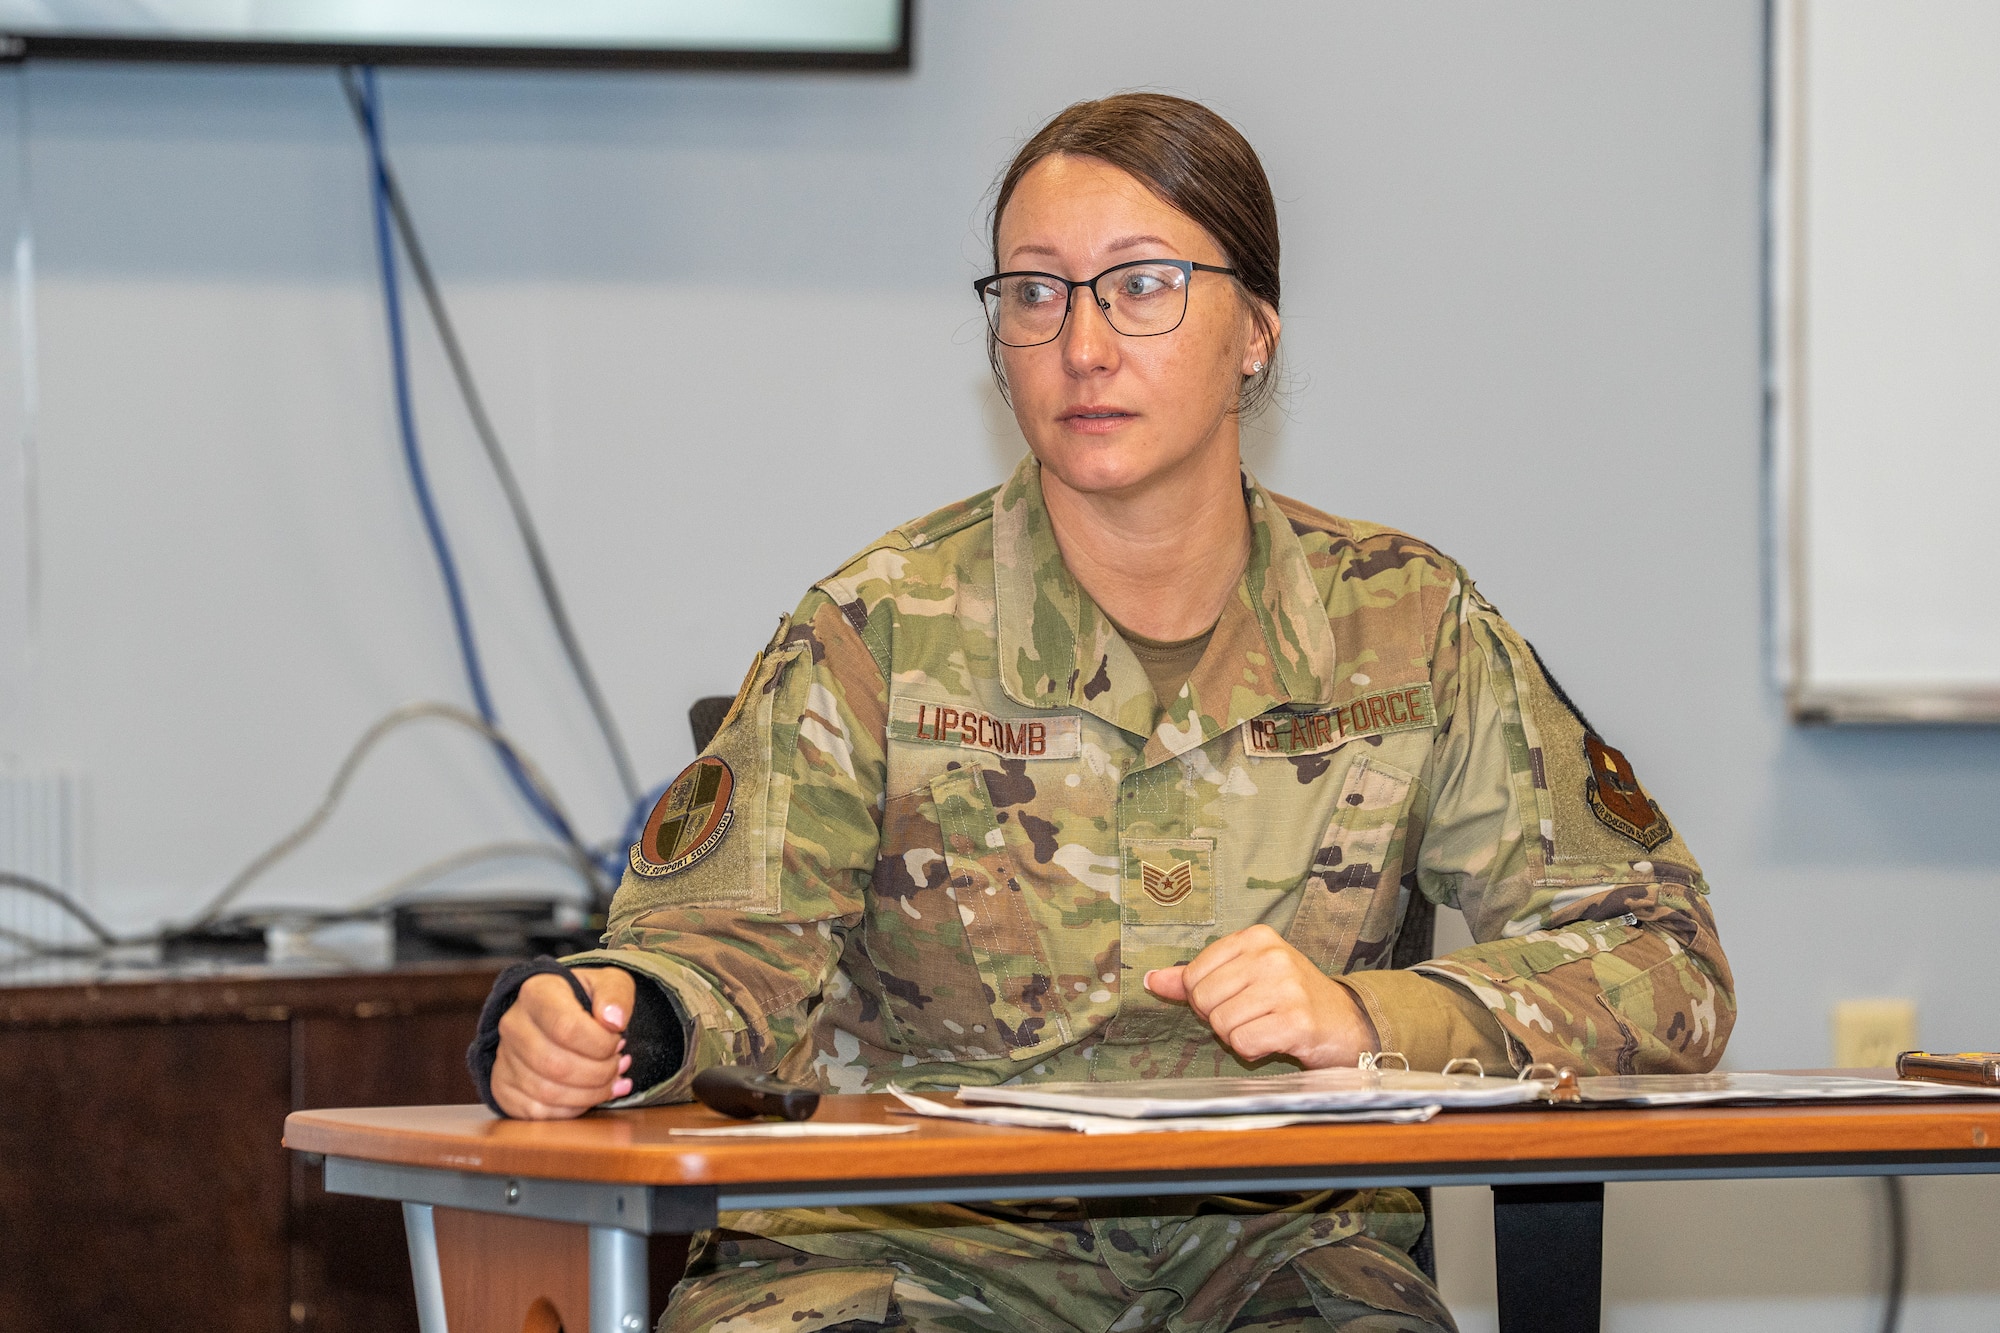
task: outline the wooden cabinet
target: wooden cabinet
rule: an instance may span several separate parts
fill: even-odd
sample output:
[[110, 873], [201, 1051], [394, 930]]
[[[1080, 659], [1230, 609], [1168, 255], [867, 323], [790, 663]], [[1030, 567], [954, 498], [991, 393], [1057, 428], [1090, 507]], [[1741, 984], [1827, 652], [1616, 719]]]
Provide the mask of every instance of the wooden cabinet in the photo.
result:
[[502, 963], [415, 965], [377, 973], [299, 976], [261, 968], [195, 978], [150, 975], [141, 980], [77, 981], [0, 987], [0, 1330], [28, 1333], [118, 1328], [211, 1333], [275, 1333], [416, 1330], [400, 1210], [393, 1203], [327, 1195], [316, 1164], [280, 1147], [283, 1117], [292, 1109], [475, 1101], [463, 1060], [481, 1004]]

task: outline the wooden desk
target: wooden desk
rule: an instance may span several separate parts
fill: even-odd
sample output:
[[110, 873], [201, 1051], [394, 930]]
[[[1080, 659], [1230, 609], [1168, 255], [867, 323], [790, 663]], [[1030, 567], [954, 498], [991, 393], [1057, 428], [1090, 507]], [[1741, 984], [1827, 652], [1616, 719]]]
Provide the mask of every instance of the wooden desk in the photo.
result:
[[[327, 1190], [403, 1200], [423, 1333], [537, 1330], [527, 1310], [540, 1297], [571, 1333], [643, 1333], [657, 1313], [648, 1300], [645, 1236], [702, 1229], [732, 1209], [1073, 1197], [1232, 1193], [1389, 1185], [1492, 1185], [1502, 1333], [1565, 1333], [1599, 1326], [1603, 1183], [1609, 1181], [2000, 1172], [2000, 1102], [1957, 1103], [1627, 1111], [1527, 1110], [1443, 1114], [1427, 1124], [1296, 1127], [1254, 1131], [1095, 1136], [925, 1120], [912, 1133], [890, 1137], [780, 1141], [709, 1140], [672, 1135], [671, 1129], [729, 1123], [698, 1105], [603, 1113], [561, 1123], [502, 1122], [476, 1106], [296, 1112], [287, 1119], [286, 1146], [326, 1155]], [[824, 1099], [819, 1119], [905, 1123], [885, 1096], [837, 1096]], [[529, 1275], [538, 1251], [553, 1256], [547, 1272]], [[569, 1240], [545, 1228], [566, 1223]]]

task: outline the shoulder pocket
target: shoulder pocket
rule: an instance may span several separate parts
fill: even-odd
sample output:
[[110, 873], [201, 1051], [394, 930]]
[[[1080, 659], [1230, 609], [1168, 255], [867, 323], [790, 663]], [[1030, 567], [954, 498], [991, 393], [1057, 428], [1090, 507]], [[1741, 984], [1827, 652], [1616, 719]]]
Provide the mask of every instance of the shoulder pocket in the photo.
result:
[[705, 753], [724, 762], [731, 777], [726, 829], [712, 852], [682, 869], [659, 875], [640, 875], [628, 868], [613, 904], [609, 925], [613, 933], [651, 911], [713, 905], [753, 913], [776, 913], [786, 818], [791, 792], [789, 753], [796, 742], [798, 710], [791, 705], [801, 701], [809, 673], [789, 669], [806, 645], [784, 642], [786, 625], [781, 623], [778, 635], [753, 664], [723, 724]]

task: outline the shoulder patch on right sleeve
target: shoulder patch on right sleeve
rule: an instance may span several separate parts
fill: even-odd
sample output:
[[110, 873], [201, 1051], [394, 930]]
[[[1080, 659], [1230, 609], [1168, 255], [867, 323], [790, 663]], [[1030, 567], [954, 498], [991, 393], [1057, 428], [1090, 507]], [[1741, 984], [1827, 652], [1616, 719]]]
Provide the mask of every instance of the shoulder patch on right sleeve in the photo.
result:
[[757, 656], [730, 712], [705, 753], [665, 791], [638, 842], [629, 849], [627, 872], [612, 905], [609, 926], [612, 934], [647, 913], [670, 907], [725, 906], [749, 912], [776, 911], [789, 776], [773, 758], [787, 756], [790, 737], [777, 735], [795, 703], [777, 700], [807, 644], [790, 633], [792, 621], [784, 618], [771, 645]]
[[656, 804], [627, 860], [632, 873], [648, 878], [661, 878], [679, 873], [709, 856], [728, 834], [734, 815], [733, 800], [734, 776], [727, 762], [715, 756], [701, 756], [674, 780]]

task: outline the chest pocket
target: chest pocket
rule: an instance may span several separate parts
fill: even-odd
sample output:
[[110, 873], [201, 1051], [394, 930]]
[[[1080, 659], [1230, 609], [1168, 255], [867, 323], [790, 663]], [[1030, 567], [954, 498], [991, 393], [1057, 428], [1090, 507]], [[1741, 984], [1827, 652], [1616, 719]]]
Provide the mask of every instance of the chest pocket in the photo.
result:
[[1386, 966], [1404, 910], [1407, 891], [1401, 884], [1415, 780], [1409, 775], [1365, 756], [1352, 764], [1300, 891], [1301, 898], [1285, 938], [1330, 976]]
[[982, 769], [967, 766], [941, 774], [929, 784], [942, 838], [947, 871], [968, 947], [976, 965], [994, 1026], [1014, 1058], [1027, 1058], [1070, 1042], [1069, 1025], [1030, 900], [997, 819]]

